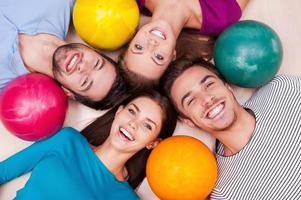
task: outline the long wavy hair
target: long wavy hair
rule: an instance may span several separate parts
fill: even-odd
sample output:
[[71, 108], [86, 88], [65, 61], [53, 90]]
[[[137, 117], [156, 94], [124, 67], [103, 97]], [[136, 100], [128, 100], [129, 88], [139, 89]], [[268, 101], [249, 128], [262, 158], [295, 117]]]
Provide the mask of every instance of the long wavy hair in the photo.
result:
[[[125, 100], [121, 105], [126, 105], [130, 102], [136, 98], [141, 97], [147, 97], [151, 99], [157, 103], [161, 107], [163, 116], [162, 119], [162, 126], [158, 137], [163, 139], [168, 137], [172, 135], [174, 131], [176, 124], [177, 120], [177, 116], [174, 109], [166, 97], [160, 95], [158, 92], [152, 90], [142, 92], [132, 95]], [[99, 146], [108, 138], [113, 120], [118, 107], [118, 105], [105, 114], [99, 117], [93, 122], [80, 132], [88, 139], [89, 143], [95, 146]], [[131, 186], [135, 189], [142, 181], [146, 175], [145, 171], [147, 159], [151, 151], [147, 148], [143, 148], [132, 157], [126, 162], [126, 168], [128, 172], [128, 181]]]

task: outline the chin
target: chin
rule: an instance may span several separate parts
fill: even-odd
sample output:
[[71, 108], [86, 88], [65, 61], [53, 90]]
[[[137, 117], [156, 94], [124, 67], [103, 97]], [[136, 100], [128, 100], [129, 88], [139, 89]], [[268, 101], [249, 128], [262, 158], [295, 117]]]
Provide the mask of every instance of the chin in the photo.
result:
[[223, 131], [231, 129], [231, 128], [233, 125], [235, 121], [233, 117], [228, 117], [228, 118], [218, 121], [214, 122], [214, 121], [211, 123], [212, 125], [210, 129], [212, 130], [210, 131]]
[[218, 124], [215, 125], [217, 130], [219, 131], [223, 131], [231, 129], [231, 128], [233, 125], [235, 120], [231, 119], [233, 120], [229, 120], [229, 117], [227, 121], [223, 121], [222, 123]]

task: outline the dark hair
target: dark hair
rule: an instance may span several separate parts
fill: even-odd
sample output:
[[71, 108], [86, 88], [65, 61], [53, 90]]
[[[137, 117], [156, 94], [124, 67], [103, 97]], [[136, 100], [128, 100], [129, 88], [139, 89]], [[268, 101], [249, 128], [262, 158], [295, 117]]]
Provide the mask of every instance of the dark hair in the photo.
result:
[[[88, 48], [92, 49], [108, 61], [113, 65], [116, 73], [116, 76], [111, 88], [110, 89], [104, 98], [98, 101], [91, 100], [89, 97], [81, 95], [74, 91], [69, 88], [66, 88], [72, 92], [76, 100], [81, 103], [89, 107], [99, 110], [103, 110], [111, 108], [114, 106], [119, 104], [124, 99], [128, 96], [126, 93], [128, 88], [127, 84], [121, 74], [116, 62], [111, 58], [102, 53], [95, 49], [84, 44], [78, 43], [69, 43], [58, 48], [56, 51], [60, 48], [67, 46], [70, 48], [79, 48], [79, 46], [85, 46]], [[58, 70], [59, 68], [54, 61], [54, 57], [52, 62], [53, 64], [54, 74], [58, 73], [62, 73]]]
[[213, 51], [216, 39], [215, 37], [212, 37], [204, 35], [199, 34], [192, 30], [188, 29], [184, 29], [180, 34], [177, 40], [176, 46], [176, 50], [177, 54], [176, 55], [176, 59], [180, 58], [186, 55], [189, 55], [193, 57], [201, 57], [205, 60], [208, 61], [212, 60], [213, 56]]
[[[143, 96], [148, 97], [155, 101], [161, 107], [163, 116], [161, 130], [158, 137], [163, 139], [171, 136], [175, 128], [177, 120], [177, 116], [173, 108], [166, 97], [162, 96], [156, 91], [151, 90], [134, 94], [125, 100], [122, 104], [126, 105], [135, 98]], [[102, 144], [106, 140], [109, 135], [112, 123], [116, 112], [119, 107], [116, 106], [105, 114], [97, 119], [81, 131], [81, 132], [87, 139], [91, 144], [97, 146]], [[126, 166], [128, 173], [129, 177], [128, 181], [131, 186], [135, 188], [141, 183], [144, 178], [146, 174], [145, 170], [146, 166], [146, 162], [151, 150], [143, 148], [127, 161]]]
[[[175, 48], [177, 53], [176, 58], [182, 57], [184, 55], [190, 55], [195, 56], [202, 57], [206, 60], [211, 60], [213, 57], [213, 49], [215, 41], [215, 38], [194, 33], [188, 30], [183, 30], [179, 36], [177, 40], [176, 46]], [[140, 74], [138, 74], [128, 69], [125, 62], [125, 58], [127, 51], [126, 49], [119, 57], [118, 66], [121, 70], [122, 75], [125, 79], [129, 86], [137, 90], [140, 90], [156, 88], [159, 86], [159, 80], [150, 79]], [[125, 48], [128, 49], [128, 47]]]
[[[188, 69], [194, 66], [197, 66], [205, 68], [209, 70], [215, 74], [220, 78], [223, 80], [216, 68], [215, 65], [208, 61], [207, 61], [200, 57], [193, 57], [189, 55], [186, 55], [181, 58], [179, 58], [174, 61], [170, 64], [170, 67], [166, 70], [161, 79], [160, 86], [161, 84], [162, 93], [164, 93], [170, 100], [174, 105], [176, 107], [175, 102], [172, 100], [171, 95], [171, 89], [174, 82], [182, 73]], [[176, 108], [178, 111], [179, 112], [180, 111]]]
[[117, 63], [119, 70], [120, 68], [121, 73], [124, 78], [126, 82], [132, 89], [133, 90], [138, 90], [136, 91], [142, 90], [146, 90], [153, 89], [159, 84], [159, 80], [154, 79], [150, 79], [140, 74], [138, 74], [128, 69], [126, 66], [124, 58], [126, 53], [126, 51], [125, 51], [120, 54], [118, 63]]

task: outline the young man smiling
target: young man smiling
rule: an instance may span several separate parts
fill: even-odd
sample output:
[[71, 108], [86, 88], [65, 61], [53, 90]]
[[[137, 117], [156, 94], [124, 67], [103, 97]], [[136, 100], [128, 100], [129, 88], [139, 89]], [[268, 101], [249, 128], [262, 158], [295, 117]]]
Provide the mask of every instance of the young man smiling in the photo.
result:
[[197, 58], [183, 58], [174, 62], [163, 77], [164, 90], [171, 100], [181, 116], [182, 120], [190, 125], [199, 127], [213, 135], [217, 140], [216, 156], [218, 161], [219, 173], [216, 185], [211, 195], [211, 199], [301, 199], [300, 185], [301, 181], [301, 166], [300, 162], [301, 156], [301, 77], [277, 76], [268, 84], [260, 88], [242, 107], [237, 101], [230, 86], [222, 79], [212, 64]]
[[114, 62], [109, 58], [101, 54], [92, 48], [82, 44], [67, 44], [64, 40], [67, 36], [74, 0], [49, 0], [41, 2], [37, 0], [22, 1], [20, 0], [4, 0], [0, 2], [0, 91], [13, 79], [21, 75], [32, 72], [42, 73], [54, 78], [61, 83], [66, 93], [83, 103], [95, 109], [105, 109], [110, 107], [119, 102], [125, 90], [125, 84]]

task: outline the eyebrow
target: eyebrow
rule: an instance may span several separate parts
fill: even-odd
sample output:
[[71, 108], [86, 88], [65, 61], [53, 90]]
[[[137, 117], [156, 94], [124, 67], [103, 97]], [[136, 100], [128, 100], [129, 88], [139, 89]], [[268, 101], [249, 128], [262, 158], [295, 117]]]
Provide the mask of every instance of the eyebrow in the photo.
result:
[[[205, 75], [207, 76], [203, 77], [199, 83], [199, 85], [203, 84], [205, 82], [210, 78], [215, 78], [215, 76], [211, 75]], [[184, 107], [184, 103], [185, 99], [189, 97], [190, 96], [192, 92], [190, 91], [186, 93], [181, 99], [181, 106]]]
[[137, 111], [138, 112], [140, 112], [140, 109], [133, 103], [132, 103], [129, 105], [133, 105]]
[[213, 78], [217, 78], [213, 75], [206, 75], [200, 82], [199, 84], [202, 84], [208, 80], [206, 79]]
[[[147, 118], [145, 119], [151, 123], [153, 123], [154, 126], [157, 127], [156, 123], [152, 120], [149, 118]], [[139, 108], [137, 107], [138, 106], [133, 103], [129, 104], [132, 105], [133, 105], [137, 111], [138, 112], [140, 113], [141, 112]]]
[[151, 122], [156, 128], [157, 126], [155, 122], [148, 118], [146, 118], [148, 122], [149, 120], [150, 124]]

